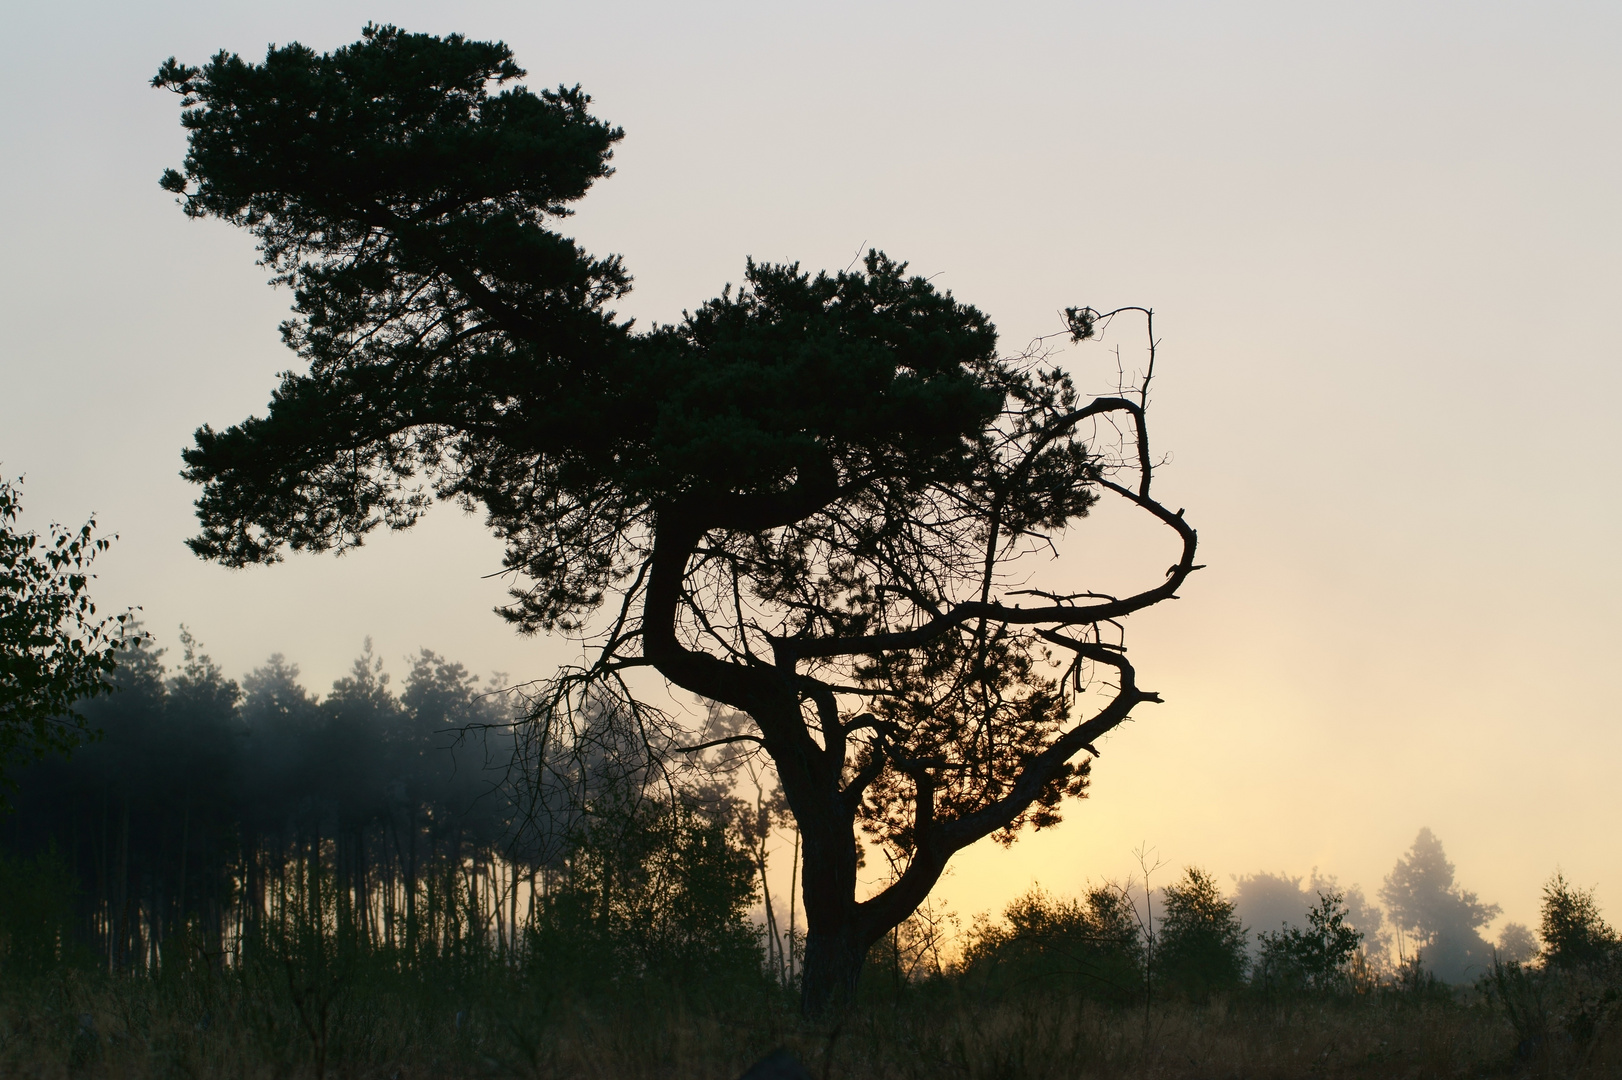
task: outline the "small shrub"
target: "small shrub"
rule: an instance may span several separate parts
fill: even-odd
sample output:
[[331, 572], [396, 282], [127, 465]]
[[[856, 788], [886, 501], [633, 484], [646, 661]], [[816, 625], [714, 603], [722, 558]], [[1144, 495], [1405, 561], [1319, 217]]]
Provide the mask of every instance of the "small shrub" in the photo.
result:
[[1306, 913], [1307, 929], [1285, 926], [1279, 931], [1259, 933], [1261, 952], [1255, 978], [1268, 990], [1295, 988], [1321, 992], [1350, 988], [1353, 962], [1364, 935], [1346, 924], [1348, 913], [1341, 893], [1319, 893], [1319, 904]]
[[1585, 890], [1568, 883], [1561, 872], [1556, 872], [1544, 887], [1540, 929], [1544, 947], [1544, 959], [1550, 966], [1567, 969], [1598, 966], [1610, 960], [1619, 945], [1616, 933], [1600, 916], [1592, 889]]
[[755, 869], [726, 816], [687, 804], [647, 801], [615, 808], [578, 833], [555, 884], [537, 904], [537, 916], [527, 935], [527, 949], [544, 970], [584, 987], [601, 988], [646, 977], [677, 984], [707, 984], [758, 981], [764, 962], [758, 936], [746, 917], [756, 897]]
[[963, 958], [963, 972], [970, 981], [1008, 990], [1065, 988], [1084, 997], [1117, 1004], [1135, 999], [1141, 992], [1144, 949], [1128, 900], [1117, 888], [1100, 886], [1090, 889], [1081, 900], [1058, 899], [1036, 888], [1006, 908], [1002, 925], [979, 920], [970, 930]]
[[1523, 1055], [1532, 1047], [1539, 1045], [1548, 1036], [1551, 1027], [1546, 982], [1541, 972], [1514, 960], [1495, 957], [1484, 983], [1489, 999], [1500, 1007], [1511, 1024], [1518, 1039], [1518, 1047]]
[[1200, 1001], [1217, 992], [1236, 988], [1243, 983], [1247, 964], [1245, 931], [1235, 913], [1236, 903], [1224, 897], [1211, 874], [1198, 867], [1188, 867], [1180, 881], [1166, 888], [1164, 913], [1159, 930], [1156, 961], [1160, 977], [1169, 988]]

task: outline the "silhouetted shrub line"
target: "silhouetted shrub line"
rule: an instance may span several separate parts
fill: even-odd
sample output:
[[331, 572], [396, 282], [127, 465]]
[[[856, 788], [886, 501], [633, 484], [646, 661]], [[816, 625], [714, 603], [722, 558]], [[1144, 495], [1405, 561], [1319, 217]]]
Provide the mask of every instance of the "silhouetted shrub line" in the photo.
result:
[[[758, 946], [748, 964], [710, 968], [699, 981], [649, 963], [615, 971], [614, 950], [562, 959], [547, 928], [512, 952], [476, 933], [412, 966], [339, 930], [331, 891], [317, 868], [280, 922], [267, 920], [237, 966], [222, 966], [199, 950], [195, 962], [116, 972], [61, 962], [29, 978], [0, 981], [0, 1074], [21, 1073], [29, 1062], [114, 1070], [125, 1075], [238, 1074], [263, 1067], [278, 1075], [428, 1075], [735, 1076], [775, 1047], [785, 1047], [820, 1076], [1156, 1076], [1491, 1075], [1531, 1066], [1563, 1075], [1605, 1075], [1616, 1049], [1614, 956], [1575, 966], [1501, 964], [1476, 987], [1448, 987], [1411, 962], [1373, 980], [1306, 980], [1262, 986], [1254, 969], [1247, 982], [1214, 992], [1208, 969], [1191, 984], [1168, 983], [1148, 1015], [1116, 986], [1092, 978], [1072, 960], [1084, 951], [1119, 961], [1135, 939], [1119, 933], [1125, 890], [1099, 886], [1077, 901], [1035, 892], [1011, 905], [1006, 921], [977, 925], [964, 964], [903, 980], [868, 979], [861, 1008], [830, 1028], [801, 1021], [790, 993], [765, 976]], [[1197, 870], [1175, 885], [1187, 910], [1167, 916], [1226, 939], [1226, 902], [1207, 893]], [[1324, 895], [1308, 927], [1334, 946], [1338, 902]]]

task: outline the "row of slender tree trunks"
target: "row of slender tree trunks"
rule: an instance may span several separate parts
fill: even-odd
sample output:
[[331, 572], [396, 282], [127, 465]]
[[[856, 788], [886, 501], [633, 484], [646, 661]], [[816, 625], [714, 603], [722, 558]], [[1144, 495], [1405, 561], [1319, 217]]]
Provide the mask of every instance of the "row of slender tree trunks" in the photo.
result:
[[73, 931], [78, 943], [102, 957], [108, 970], [156, 971], [178, 962], [240, 963], [244, 946], [267, 929], [284, 936], [315, 921], [357, 946], [398, 951], [405, 957], [452, 948], [469, 930], [482, 934], [501, 952], [512, 953], [562, 867], [527, 864], [449, 822], [405, 809], [386, 822], [348, 823], [333, 819], [260, 829], [195, 814], [184, 804], [179, 813], [158, 815], [106, 791], [98, 806], [84, 807], [68, 827], [48, 836], [12, 836], [14, 851], [56, 859], [76, 884]]

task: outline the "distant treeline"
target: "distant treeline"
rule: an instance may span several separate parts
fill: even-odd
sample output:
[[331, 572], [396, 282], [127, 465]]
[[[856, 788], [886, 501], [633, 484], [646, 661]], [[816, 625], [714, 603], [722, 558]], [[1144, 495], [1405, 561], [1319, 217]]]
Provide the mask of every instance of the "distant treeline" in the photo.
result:
[[[632, 952], [631, 966], [690, 963], [700, 954], [759, 967], [758, 943], [745, 917], [757, 893], [751, 818], [740, 803], [713, 790], [650, 790], [656, 779], [644, 772], [598, 768], [569, 800], [548, 800], [513, 775], [514, 751], [520, 749], [514, 698], [490, 691], [461, 665], [423, 650], [395, 691], [370, 647], [320, 700], [300, 684], [298, 670], [278, 655], [235, 683], [183, 631], [181, 664], [169, 671], [155, 648], [132, 652], [116, 671], [117, 693], [84, 703], [83, 712], [102, 736], [63, 759], [46, 759], [18, 772], [13, 812], [0, 823], [11, 883], [34, 882], [43, 910], [19, 910], [21, 895], [5, 906], [14, 927], [0, 941], [14, 968], [27, 950], [90, 959], [110, 970], [159, 968], [204, 957], [240, 964], [244, 949], [298, 926], [334, 934], [345, 946], [389, 953], [406, 965], [469, 947], [511, 955], [550, 923], [571, 922], [553, 941], [583, 947]], [[604, 747], [563, 747], [587, 773], [603, 763]]]
[[[169, 670], [155, 647], [129, 651], [113, 676], [118, 691], [83, 705], [97, 741], [22, 769], [0, 839], [0, 968], [44, 968], [70, 958], [116, 972], [207, 962], [240, 967], [254, 948], [283, 956], [301, 934], [405, 968], [465, 955], [518, 965], [542, 957], [553, 968], [607, 980], [662, 970], [690, 975], [723, 967], [791, 985], [800, 941], [772, 903], [766, 870], [771, 831], [788, 823], [779, 794], [750, 758], [721, 759], [731, 770], [674, 779], [628, 748], [607, 711], [536, 745], [522, 695], [482, 682], [459, 664], [422, 650], [396, 687], [369, 647], [320, 699], [279, 654], [236, 683], [182, 630], [180, 664]], [[1489, 945], [1480, 931], [1500, 910], [1459, 885], [1440, 841], [1425, 828], [1379, 889], [1385, 911], [1331, 877], [1254, 874], [1237, 879], [1231, 896], [1198, 867], [1163, 886], [1146, 863], [1138, 880], [1094, 885], [1072, 900], [1038, 890], [967, 928], [929, 904], [873, 952], [874, 982], [903, 984], [946, 975], [1001, 984], [1066, 982], [1088, 997], [1124, 1002], [1162, 991], [1197, 997], [1240, 987], [1325, 989], [1423, 977], [1471, 983], [1501, 964], [1612, 954], [1615, 940], [1589, 894], [1556, 877], [1547, 889], [1542, 940], [1513, 922]], [[742, 776], [754, 781], [747, 801], [733, 783]], [[764, 900], [764, 930], [749, 920]]]

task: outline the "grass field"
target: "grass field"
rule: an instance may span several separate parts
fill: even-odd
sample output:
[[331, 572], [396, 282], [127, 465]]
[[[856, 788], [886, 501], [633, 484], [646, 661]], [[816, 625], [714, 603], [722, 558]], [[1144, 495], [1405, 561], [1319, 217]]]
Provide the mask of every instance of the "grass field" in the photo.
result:
[[988, 1080], [1079, 1078], [1622, 1076], [1622, 1038], [1604, 1022], [1580, 1043], [1551, 1025], [1551, 1036], [1525, 1041], [1499, 1002], [1485, 992], [1386, 989], [1355, 996], [1270, 1002], [1246, 993], [1194, 1003], [1116, 1008], [1036, 988], [998, 997], [946, 980], [906, 987], [900, 995], [876, 993], [838, 1019], [814, 1024], [801, 1020], [788, 994], [766, 984], [707, 992], [637, 983], [586, 998], [561, 996], [556, 987], [507, 971], [311, 977], [291, 963], [242, 971], [197, 970], [163, 977], [117, 976], [65, 969], [0, 988], [0, 1073], [7, 1077], [333, 1077], [378, 1078], [499, 1076], [692, 1080], [733, 1077], [774, 1047], [789, 1047], [816, 1078], [958, 1077]]

